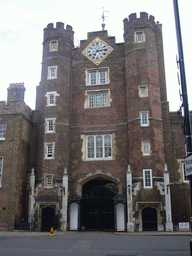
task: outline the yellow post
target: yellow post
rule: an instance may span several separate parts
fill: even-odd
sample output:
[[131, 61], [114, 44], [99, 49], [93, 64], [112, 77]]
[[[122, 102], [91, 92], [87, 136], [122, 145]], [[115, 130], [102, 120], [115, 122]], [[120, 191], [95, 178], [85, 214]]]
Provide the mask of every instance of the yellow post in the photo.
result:
[[53, 232], [53, 228], [52, 226], [50, 232], [49, 236], [54, 236]]

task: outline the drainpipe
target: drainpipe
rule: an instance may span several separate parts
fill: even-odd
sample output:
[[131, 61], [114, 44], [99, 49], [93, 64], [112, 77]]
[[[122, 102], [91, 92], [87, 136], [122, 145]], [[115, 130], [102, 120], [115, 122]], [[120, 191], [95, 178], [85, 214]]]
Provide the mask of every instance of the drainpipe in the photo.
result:
[[28, 221], [30, 224], [30, 228], [31, 230], [35, 227], [33, 227], [34, 221], [34, 206], [35, 200], [34, 196], [35, 186], [35, 177], [34, 168], [32, 168], [31, 171], [30, 179], [29, 194], [29, 206], [28, 217]]
[[65, 166], [63, 176], [62, 180], [63, 180], [61, 195], [62, 195], [62, 207], [61, 211], [62, 215], [61, 222], [61, 230], [63, 231], [67, 231], [67, 217], [68, 201], [68, 178], [67, 169]]
[[132, 174], [131, 169], [129, 164], [128, 166], [127, 173], [126, 173], [127, 189], [127, 232], [134, 232], [134, 223], [132, 222], [133, 216], [133, 210], [132, 193]]
[[172, 212], [171, 214], [171, 202], [170, 187], [169, 176], [169, 172], [167, 168], [167, 164], [165, 164], [164, 174], [164, 178], [165, 194], [165, 201], [166, 217], [166, 231], [173, 231]]

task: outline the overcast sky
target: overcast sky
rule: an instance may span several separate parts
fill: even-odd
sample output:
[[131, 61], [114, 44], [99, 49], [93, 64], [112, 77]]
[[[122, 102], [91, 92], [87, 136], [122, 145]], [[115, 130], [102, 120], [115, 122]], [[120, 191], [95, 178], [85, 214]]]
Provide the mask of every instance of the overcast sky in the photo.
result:
[[[181, 104], [179, 97], [179, 88], [177, 77], [177, 67], [176, 62], [177, 46], [173, 5], [173, 0], [121, 0], [117, 1], [107, 0], [75, 0], [71, 1], [67, 0], [0, 0], [0, 96], [0, 100], [6, 100], [7, 96], [7, 87], [12, 83], [24, 82], [26, 88], [25, 99], [26, 103], [34, 110], [35, 106], [36, 86], [40, 83], [42, 52], [43, 30], [49, 23], [61, 22], [71, 25], [75, 33], [75, 42], [82, 40], [87, 39], [87, 32], [96, 31], [101, 30], [101, 22], [102, 6], [107, 10], [106, 15], [106, 29], [109, 35], [116, 37], [116, 43], [123, 42], [123, 19], [127, 17], [132, 13], [137, 13], [138, 17], [140, 12], [146, 12], [155, 17], [155, 21], [159, 21], [163, 26], [164, 55], [165, 59], [166, 76], [168, 100], [170, 103], [170, 111], [177, 111]], [[190, 111], [192, 108], [192, 72], [191, 68], [192, 50], [192, 37], [190, 21], [192, 5], [192, 0], [178, 0], [182, 33], [186, 76], [189, 104]]]

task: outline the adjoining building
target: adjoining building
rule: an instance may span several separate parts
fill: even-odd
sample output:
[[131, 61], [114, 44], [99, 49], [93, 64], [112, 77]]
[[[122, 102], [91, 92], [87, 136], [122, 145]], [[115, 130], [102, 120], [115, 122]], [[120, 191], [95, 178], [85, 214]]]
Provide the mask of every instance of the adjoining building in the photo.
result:
[[155, 22], [154, 17], [142, 12], [139, 19], [134, 13], [124, 20], [124, 43], [115, 43], [115, 37], [108, 36], [107, 30], [89, 32], [87, 40], [82, 40], [79, 47], [74, 48], [74, 33], [71, 26], [58, 22], [55, 27], [51, 23], [44, 29], [43, 54], [41, 80], [36, 93], [36, 108], [33, 112], [24, 102], [24, 84], [11, 84], [8, 89], [8, 98], [7, 103], [0, 101], [0, 230], [27, 229], [42, 231], [49, 231], [51, 227], [60, 230], [111, 230], [132, 232], [137, 231], [170, 231], [181, 222], [188, 223], [190, 218], [189, 201], [189, 186], [183, 175], [183, 163], [185, 155], [185, 139], [176, 113], [170, 113], [167, 99], [163, 52], [162, 25]]

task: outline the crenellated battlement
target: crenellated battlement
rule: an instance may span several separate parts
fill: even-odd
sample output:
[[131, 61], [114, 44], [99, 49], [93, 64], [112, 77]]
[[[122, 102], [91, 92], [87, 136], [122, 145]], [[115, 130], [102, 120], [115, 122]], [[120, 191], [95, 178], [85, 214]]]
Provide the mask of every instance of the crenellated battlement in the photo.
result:
[[128, 31], [133, 28], [145, 28], [147, 27], [151, 29], [155, 29], [155, 17], [151, 15], [147, 15], [149, 14], [145, 12], [141, 12], [140, 14], [140, 18], [137, 18], [137, 14], [135, 13], [130, 14], [128, 18], [125, 18], [123, 22], [124, 22], [124, 32], [126, 33]]
[[45, 41], [49, 38], [55, 37], [58, 36], [62, 36], [67, 38], [73, 42], [74, 38], [74, 32], [72, 28], [72, 26], [68, 25], [67, 24], [65, 29], [64, 24], [65, 23], [59, 22], [57, 22], [56, 25], [56, 27], [54, 27], [53, 23], [48, 24], [46, 28], [44, 30], [44, 41]]

